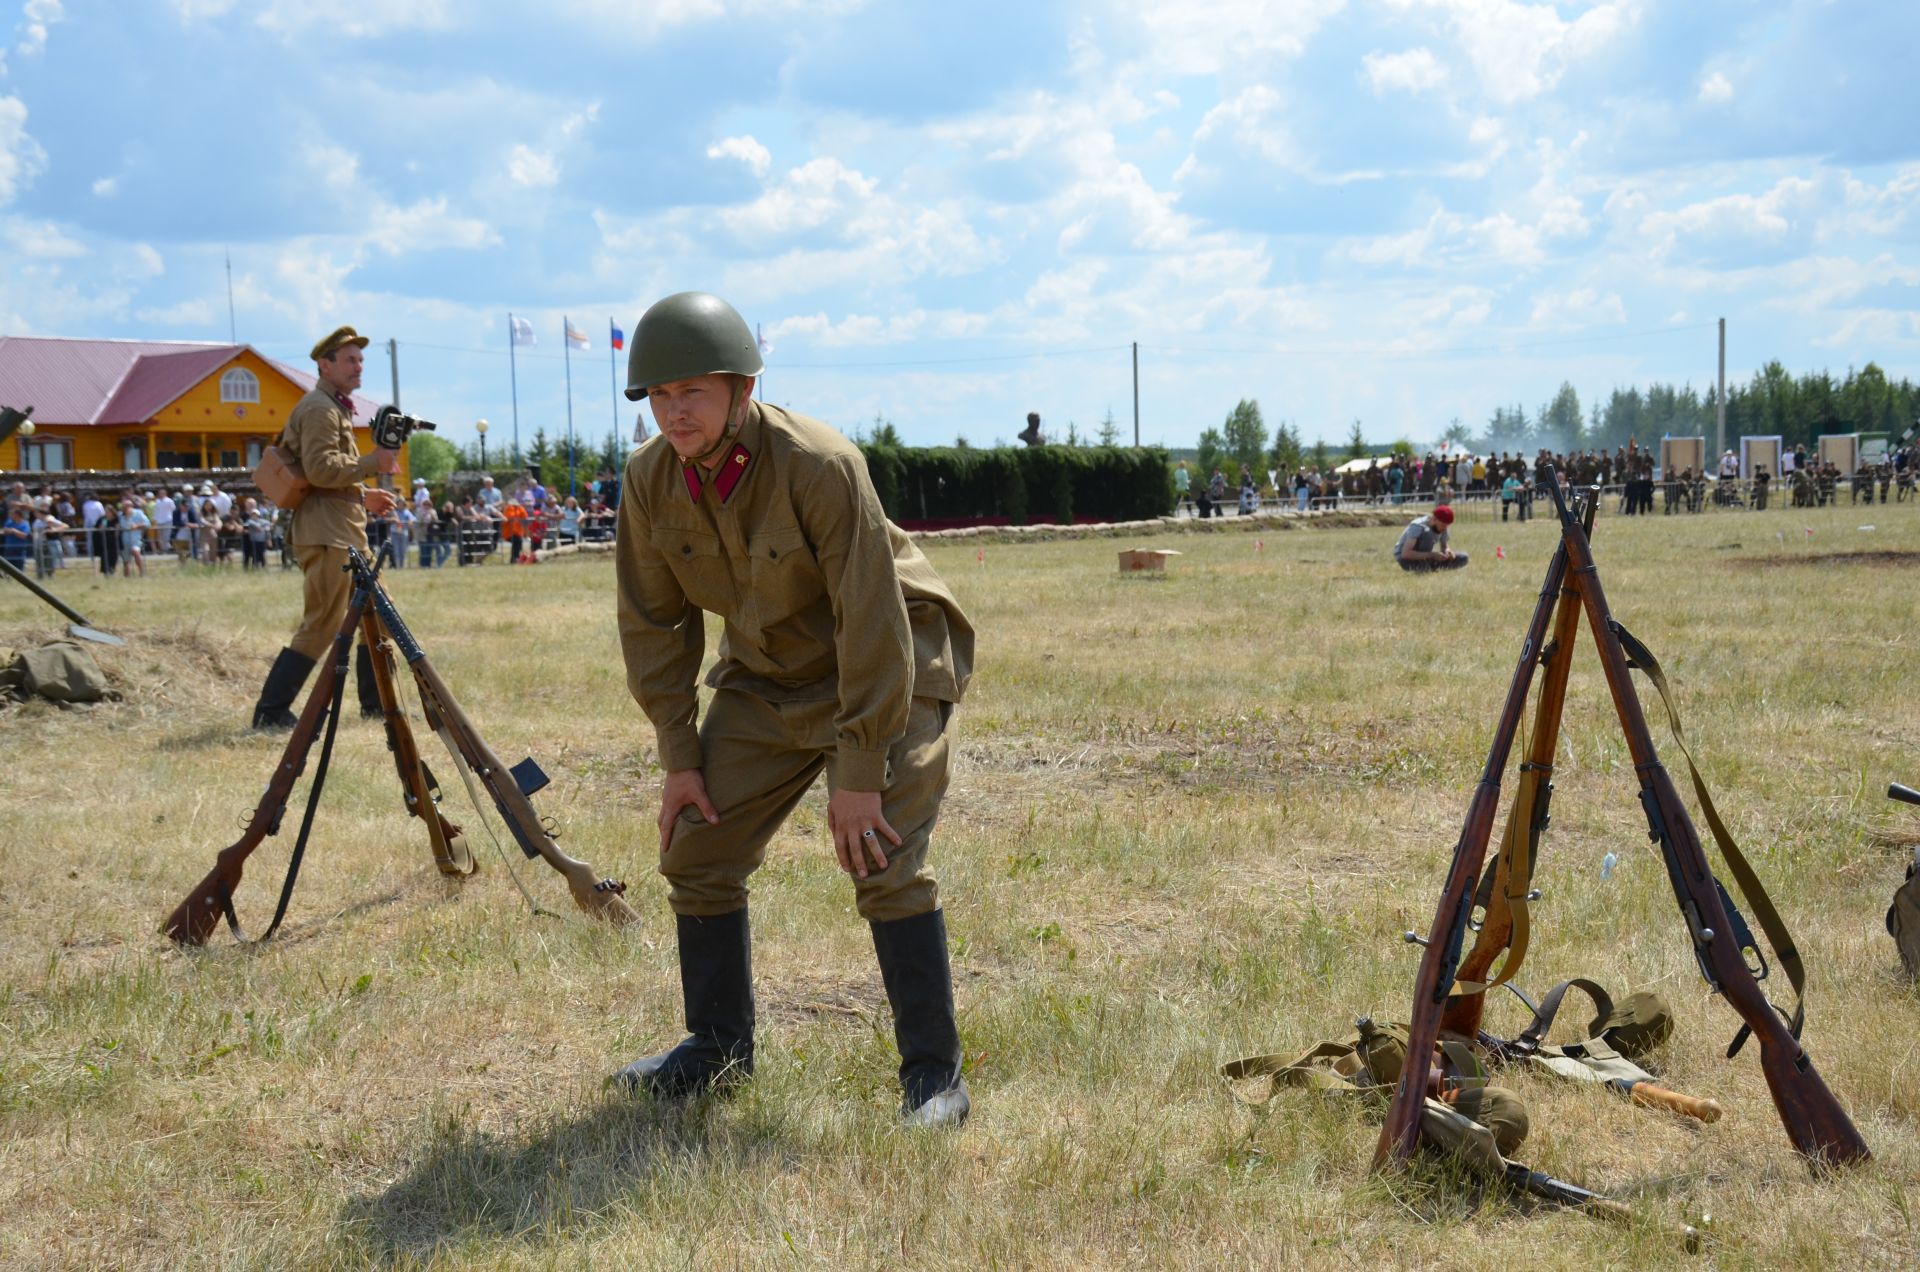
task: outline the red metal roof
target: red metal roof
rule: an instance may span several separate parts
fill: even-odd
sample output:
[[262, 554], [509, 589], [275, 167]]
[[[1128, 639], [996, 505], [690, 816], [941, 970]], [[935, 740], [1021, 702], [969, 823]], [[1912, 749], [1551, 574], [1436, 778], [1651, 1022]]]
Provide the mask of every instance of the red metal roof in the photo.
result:
[[132, 363], [113, 396], [100, 407], [90, 422], [98, 424], [142, 424], [235, 358], [242, 350], [237, 346], [217, 346], [180, 352], [150, 353], [139, 357]]
[[[0, 403], [19, 408], [33, 407], [35, 423], [52, 426], [141, 424], [244, 352], [253, 352], [305, 392], [317, 384], [314, 376], [262, 355], [247, 345], [205, 343], [0, 336]], [[379, 405], [355, 394], [355, 424], [369, 424]]]

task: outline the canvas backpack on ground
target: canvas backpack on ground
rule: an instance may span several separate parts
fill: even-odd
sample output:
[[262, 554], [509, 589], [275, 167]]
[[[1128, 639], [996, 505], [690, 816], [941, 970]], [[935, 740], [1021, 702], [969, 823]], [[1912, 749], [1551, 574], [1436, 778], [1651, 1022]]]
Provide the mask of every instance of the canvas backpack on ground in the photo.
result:
[[0, 691], [24, 699], [39, 697], [62, 703], [86, 703], [119, 698], [88, 650], [74, 641], [59, 640], [35, 649], [18, 651], [0, 670]]

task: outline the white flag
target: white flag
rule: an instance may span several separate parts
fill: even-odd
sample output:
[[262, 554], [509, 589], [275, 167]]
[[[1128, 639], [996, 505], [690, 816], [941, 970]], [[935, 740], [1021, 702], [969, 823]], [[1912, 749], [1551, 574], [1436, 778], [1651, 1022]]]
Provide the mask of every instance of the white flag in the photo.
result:
[[522, 318], [510, 316], [511, 344], [515, 346], [533, 347], [537, 344], [533, 327], [528, 321]]
[[569, 347], [580, 350], [587, 350], [591, 348], [590, 342], [586, 334], [571, 324], [570, 319], [563, 318], [563, 329], [566, 342]]
[[760, 324], [756, 323], [755, 328], [755, 337], [757, 346], [763, 357], [770, 356], [773, 350], [773, 346], [764, 336], [761, 332]]

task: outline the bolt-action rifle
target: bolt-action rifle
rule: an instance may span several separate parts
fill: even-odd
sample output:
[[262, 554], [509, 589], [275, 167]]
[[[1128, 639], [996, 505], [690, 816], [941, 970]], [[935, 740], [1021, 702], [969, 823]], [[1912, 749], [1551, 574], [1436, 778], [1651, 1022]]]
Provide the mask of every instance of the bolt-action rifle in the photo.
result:
[[[1578, 577], [1568, 573], [1563, 579], [1551, 639], [1539, 655], [1542, 683], [1532, 730], [1493, 869], [1483, 877], [1475, 903], [1483, 916], [1472, 947], [1458, 965], [1455, 992], [1447, 1003], [1439, 1028], [1469, 1038], [1480, 1032], [1488, 990], [1510, 983], [1521, 967], [1529, 945], [1532, 871], [1543, 835], [1550, 824], [1551, 781], [1569, 675], [1578, 636], [1581, 607]], [[1590, 532], [1599, 496], [1597, 488], [1587, 494], [1583, 517]], [[1501, 952], [1508, 951], [1497, 976], [1488, 975]]]
[[275, 917], [259, 940], [269, 939], [284, 916], [312, 824], [343, 702], [346, 671], [356, 631], [365, 630], [374, 654], [375, 677], [408, 812], [426, 822], [437, 866], [447, 875], [465, 875], [473, 868], [460, 829], [439, 815], [433, 778], [418, 754], [394, 692], [388, 642], [401, 653], [414, 676], [428, 723], [445, 742], [462, 777], [477, 776], [527, 858], [541, 857], [565, 878], [576, 903], [591, 916], [620, 925], [639, 921], [622, 896], [625, 885], [596, 876], [589, 865], [562, 852], [528, 798], [548, 781], [531, 758], [509, 770], [488, 747], [411, 634], [379, 582], [375, 568], [351, 549], [347, 568], [354, 576], [353, 598], [281, 758], [240, 839], [219, 853], [214, 866], [165, 921], [160, 929], [181, 946], [205, 945], [223, 915], [237, 936], [243, 935], [232, 903], [247, 859], [265, 838], [278, 833], [291, 796], [322, 724], [327, 732]]
[[[1459, 965], [1464, 938], [1486, 854], [1503, 775], [1521, 719], [1547, 631], [1567, 573], [1568, 553], [1564, 538], [1553, 554], [1510, 684], [1486, 762], [1472, 797], [1417, 973], [1413, 1010], [1408, 1025], [1408, 1056], [1428, 1056], [1438, 1040], [1442, 1014]], [[1390, 1104], [1374, 1159], [1375, 1169], [1409, 1160], [1417, 1147], [1425, 1091], [1419, 1081], [1411, 1079], [1400, 1082]]]

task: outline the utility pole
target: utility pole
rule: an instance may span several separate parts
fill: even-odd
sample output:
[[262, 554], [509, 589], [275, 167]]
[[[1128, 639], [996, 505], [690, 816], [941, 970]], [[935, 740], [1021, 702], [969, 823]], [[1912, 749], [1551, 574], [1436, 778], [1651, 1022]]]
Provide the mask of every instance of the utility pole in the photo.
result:
[[397, 355], [397, 338], [390, 338], [387, 343], [390, 360], [392, 391], [392, 404], [397, 410], [400, 406], [400, 394]]
[[1132, 345], [1133, 417], [1134, 415], [1134, 447], [1139, 448], [1140, 444], [1139, 378], [1138, 361], [1138, 344], [1136, 340]]
[[1718, 373], [1716, 407], [1716, 444], [1714, 464], [1716, 473], [1719, 459], [1725, 452], [1726, 417], [1726, 321], [1724, 317], [1718, 319]]

